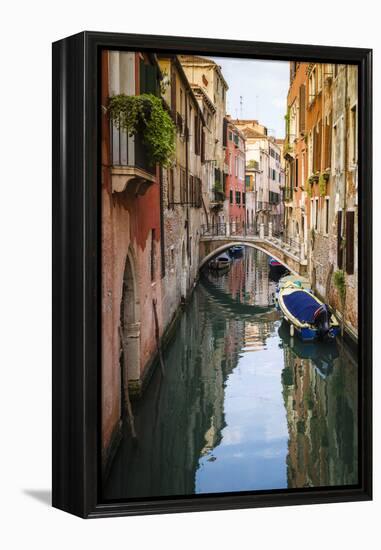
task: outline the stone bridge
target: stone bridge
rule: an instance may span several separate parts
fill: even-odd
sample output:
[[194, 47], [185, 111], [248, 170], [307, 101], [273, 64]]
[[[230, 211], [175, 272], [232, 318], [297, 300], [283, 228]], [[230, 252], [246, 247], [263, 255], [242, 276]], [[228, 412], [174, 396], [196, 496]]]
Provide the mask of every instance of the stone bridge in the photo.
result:
[[229, 248], [235, 245], [243, 245], [255, 248], [276, 259], [290, 270], [293, 274], [305, 276], [307, 273], [307, 262], [304, 251], [304, 247], [297, 242], [290, 239], [281, 239], [271, 234], [265, 236], [263, 229], [259, 234], [253, 235], [244, 234], [240, 235], [226, 233], [222, 235], [212, 234], [203, 234], [200, 239], [199, 269], [201, 268], [214, 257]]

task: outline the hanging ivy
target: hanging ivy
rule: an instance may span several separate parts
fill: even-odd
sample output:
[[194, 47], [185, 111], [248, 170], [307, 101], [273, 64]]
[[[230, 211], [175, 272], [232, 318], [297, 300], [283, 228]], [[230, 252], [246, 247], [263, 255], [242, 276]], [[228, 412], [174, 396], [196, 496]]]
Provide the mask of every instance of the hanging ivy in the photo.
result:
[[175, 152], [175, 127], [170, 115], [163, 106], [161, 99], [152, 94], [143, 94], [136, 96], [131, 96], [124, 94], [121, 94], [110, 97], [107, 109], [111, 120], [116, 127], [126, 131], [130, 136], [138, 134], [142, 136], [142, 139], [148, 150], [153, 165], [157, 163], [164, 167], [171, 166]]

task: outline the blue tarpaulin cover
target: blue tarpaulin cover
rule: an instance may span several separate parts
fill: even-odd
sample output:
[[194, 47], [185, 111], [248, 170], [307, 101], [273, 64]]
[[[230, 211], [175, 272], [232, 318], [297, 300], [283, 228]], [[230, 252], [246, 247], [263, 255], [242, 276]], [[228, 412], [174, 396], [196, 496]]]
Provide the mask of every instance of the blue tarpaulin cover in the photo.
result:
[[291, 293], [283, 296], [283, 300], [285, 305], [291, 314], [300, 321], [309, 323], [313, 325], [314, 319], [314, 314], [322, 305], [311, 295], [305, 292], [301, 291], [295, 291]]

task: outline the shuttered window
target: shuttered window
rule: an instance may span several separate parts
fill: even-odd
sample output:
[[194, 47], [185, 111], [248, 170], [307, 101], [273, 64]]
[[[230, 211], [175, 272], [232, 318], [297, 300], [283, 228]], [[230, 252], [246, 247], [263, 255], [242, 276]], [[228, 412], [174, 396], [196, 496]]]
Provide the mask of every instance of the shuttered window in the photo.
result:
[[342, 269], [343, 265], [343, 252], [341, 244], [342, 244], [342, 211], [338, 211], [337, 218], [337, 264], [339, 269]]
[[299, 129], [300, 133], [304, 133], [305, 131], [305, 123], [306, 115], [305, 117], [306, 107], [306, 87], [304, 84], [300, 86], [299, 95]]
[[347, 211], [346, 214], [346, 271], [349, 275], [354, 273], [354, 231], [355, 211]]
[[324, 164], [326, 169], [331, 167], [331, 158], [332, 136], [332, 113], [330, 113], [329, 117], [327, 117], [325, 126], [324, 145]]
[[144, 61], [140, 59], [140, 94], [147, 93], [156, 95], [158, 90], [157, 81], [157, 72], [156, 67], [149, 64], [144, 63]]

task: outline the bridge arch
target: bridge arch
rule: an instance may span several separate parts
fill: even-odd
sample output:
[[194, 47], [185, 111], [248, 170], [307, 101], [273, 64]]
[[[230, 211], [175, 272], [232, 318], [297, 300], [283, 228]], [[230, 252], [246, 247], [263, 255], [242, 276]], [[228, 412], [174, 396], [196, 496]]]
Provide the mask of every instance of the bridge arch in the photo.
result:
[[274, 258], [287, 268], [291, 273], [295, 275], [299, 275], [299, 273], [292, 268], [284, 259], [269, 251], [261, 245], [254, 242], [241, 241], [237, 240], [238, 241], [230, 241], [221, 245], [208, 254], [200, 261], [199, 266], [199, 270], [204, 266], [213, 258], [224, 251], [234, 246], [244, 246], [253, 248], [260, 251], [264, 253], [268, 256]]

